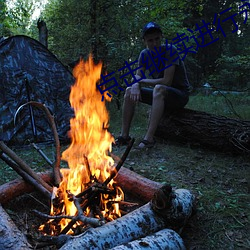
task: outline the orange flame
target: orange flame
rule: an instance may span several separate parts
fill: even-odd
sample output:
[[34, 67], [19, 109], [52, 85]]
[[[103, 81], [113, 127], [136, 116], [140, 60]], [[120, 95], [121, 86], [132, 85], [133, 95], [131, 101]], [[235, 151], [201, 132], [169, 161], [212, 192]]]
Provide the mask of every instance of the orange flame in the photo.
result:
[[[93, 178], [102, 184], [109, 176], [114, 167], [114, 160], [108, 155], [111, 150], [111, 146], [114, 139], [108, 131], [109, 121], [109, 115], [104, 102], [102, 100], [102, 96], [96, 86], [100, 79], [102, 63], [94, 64], [92, 56], [85, 62], [81, 59], [79, 63], [74, 69], [73, 74], [76, 80], [71, 89], [70, 98], [71, 105], [76, 115], [70, 121], [70, 125], [71, 129], [69, 133], [72, 141], [70, 146], [62, 154], [62, 159], [68, 162], [70, 171], [62, 171], [63, 176], [63, 180], [60, 185], [59, 189], [63, 195], [63, 201], [65, 205], [62, 212], [66, 215], [73, 216], [78, 212], [73, 202], [68, 200], [67, 190], [76, 195], [85, 190]], [[118, 188], [117, 196], [113, 199], [123, 200], [123, 191]], [[107, 208], [104, 194], [101, 198], [104, 209], [101, 213], [105, 214]], [[113, 204], [114, 214], [121, 216], [117, 204]], [[68, 220], [61, 220], [61, 230], [68, 224]], [[108, 186], [112, 186], [113, 182], [112, 180]], [[52, 207], [51, 214], [55, 214]]]

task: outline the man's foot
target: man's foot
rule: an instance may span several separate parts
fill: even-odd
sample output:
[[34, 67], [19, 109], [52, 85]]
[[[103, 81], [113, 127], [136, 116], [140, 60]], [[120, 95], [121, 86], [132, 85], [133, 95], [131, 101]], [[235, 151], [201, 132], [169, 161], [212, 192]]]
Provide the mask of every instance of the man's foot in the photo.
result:
[[126, 137], [120, 136], [116, 138], [114, 146], [119, 146], [117, 147], [122, 146], [127, 146], [131, 140], [131, 137], [129, 136], [125, 138]]
[[144, 141], [143, 139], [137, 147], [139, 149], [150, 148], [154, 147], [155, 143], [155, 141], [151, 141], [153, 142], [144, 139]]

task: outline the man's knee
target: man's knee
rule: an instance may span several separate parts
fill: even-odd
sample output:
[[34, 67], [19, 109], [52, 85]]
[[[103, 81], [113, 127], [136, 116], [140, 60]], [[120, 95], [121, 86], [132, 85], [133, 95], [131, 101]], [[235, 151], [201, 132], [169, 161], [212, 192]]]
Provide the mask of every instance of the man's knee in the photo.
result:
[[164, 97], [166, 95], [167, 91], [165, 87], [166, 86], [160, 85], [155, 85], [153, 93], [154, 98], [160, 97]]
[[131, 87], [127, 87], [125, 91], [124, 98], [126, 98], [126, 99], [130, 97], [131, 91]]

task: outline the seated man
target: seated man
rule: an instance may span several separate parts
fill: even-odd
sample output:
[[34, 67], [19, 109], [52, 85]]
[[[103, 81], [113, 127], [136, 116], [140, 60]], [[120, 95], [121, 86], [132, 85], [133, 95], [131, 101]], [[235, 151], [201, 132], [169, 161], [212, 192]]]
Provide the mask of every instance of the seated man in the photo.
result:
[[[161, 118], [164, 112], [170, 112], [177, 109], [183, 108], [187, 103], [189, 99], [189, 90], [190, 86], [183, 61], [179, 57], [177, 50], [173, 45], [167, 44], [161, 45], [162, 35], [162, 31], [160, 26], [154, 22], [150, 22], [143, 27], [142, 37], [147, 48], [141, 51], [138, 61], [139, 65], [135, 76], [137, 80], [132, 80], [135, 82], [132, 86], [127, 88], [124, 97], [122, 120], [122, 128], [121, 135], [116, 140], [116, 146], [127, 145], [130, 140], [129, 132], [136, 104], [138, 101], [152, 105], [150, 119], [147, 131], [143, 139], [138, 146], [140, 148], [154, 147], [154, 135]], [[145, 74], [145, 70], [149, 70], [149, 76], [152, 76], [152, 79], [146, 78]]]

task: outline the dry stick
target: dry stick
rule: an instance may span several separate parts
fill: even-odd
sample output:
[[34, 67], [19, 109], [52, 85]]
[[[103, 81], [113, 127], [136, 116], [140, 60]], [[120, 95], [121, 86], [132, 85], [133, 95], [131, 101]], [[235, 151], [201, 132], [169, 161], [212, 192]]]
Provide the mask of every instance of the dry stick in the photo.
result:
[[4, 161], [12, 168], [27, 182], [32, 185], [39, 191], [47, 198], [50, 199], [51, 193], [38, 182], [23, 170], [14, 162], [10, 159], [7, 156], [7, 155], [1, 152], [0, 154], [0, 158]]
[[[107, 185], [116, 175], [118, 171], [119, 171], [127, 157], [132, 147], [135, 140], [134, 137], [130, 142], [125, 151], [123, 155], [115, 168], [115, 170], [111, 172], [110, 176], [104, 181], [103, 185]], [[97, 191], [93, 191], [92, 195], [88, 198], [88, 200], [87, 204], [83, 207], [80, 209], [85, 210], [89, 203], [96, 197]], [[72, 220], [63, 230], [61, 233], [62, 234], [66, 234], [75, 223], [76, 222]], [[76, 198], [77, 198], [85, 194], [84, 192], [81, 193], [76, 196]], [[89, 191], [87, 188], [86, 193], [90, 192]]]
[[13, 151], [8, 147], [5, 145], [3, 141], [0, 141], [0, 149], [9, 157], [21, 167], [21, 169], [33, 178], [39, 183], [47, 190], [51, 193], [52, 193], [52, 187], [44, 181], [28, 166], [21, 158], [16, 155], [14, 151]]
[[61, 159], [60, 152], [60, 143], [57, 131], [56, 126], [54, 119], [49, 110], [44, 104], [32, 101], [29, 102], [24, 104], [20, 106], [16, 112], [15, 117], [20, 110], [21, 109], [25, 106], [28, 105], [32, 105], [43, 110], [47, 116], [48, 119], [51, 126], [54, 137], [56, 149], [56, 159], [53, 170], [54, 170], [55, 186], [59, 187], [60, 181], [61, 183], [62, 177], [60, 171], [60, 163]]
[[[90, 195], [85, 201], [82, 207], [81, 206], [81, 211], [84, 211], [95, 198], [98, 193], [98, 191], [96, 190], [92, 192], [92, 194], [89, 193]], [[77, 221], [75, 217], [74, 219], [70, 221], [66, 227], [62, 230], [60, 234], [66, 234], [72, 227], [76, 222]], [[79, 198], [75, 196], [75, 200], [79, 199]], [[76, 203], [75, 204], [76, 206]]]
[[117, 165], [116, 164], [115, 170], [112, 171], [109, 177], [105, 180], [103, 184], [106, 185], [114, 178], [122, 166], [126, 159], [134, 143], [135, 139], [133, 138], [132, 138], [124, 153], [121, 158]]

